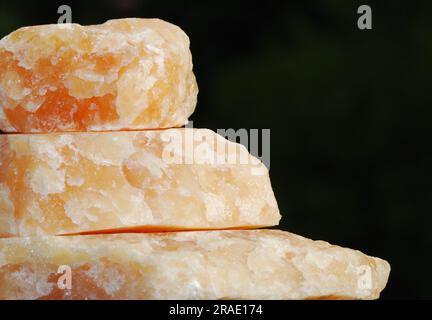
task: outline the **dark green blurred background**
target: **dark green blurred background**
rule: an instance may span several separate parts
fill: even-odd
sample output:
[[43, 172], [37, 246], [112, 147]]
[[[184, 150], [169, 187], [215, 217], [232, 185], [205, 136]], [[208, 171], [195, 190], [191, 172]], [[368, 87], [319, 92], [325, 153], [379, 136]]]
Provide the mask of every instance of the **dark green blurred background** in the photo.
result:
[[[59, 4], [69, 4], [73, 11], [73, 22], [84, 24], [103, 23], [106, 19], [125, 17], [158, 17], [181, 26], [190, 37], [195, 71], [200, 89], [198, 106], [192, 117], [195, 127], [222, 128], [271, 128], [271, 177], [282, 215], [281, 228], [315, 239], [322, 239], [387, 259], [393, 267], [388, 286], [382, 294], [382, 298], [431, 298], [432, 280], [430, 266], [432, 262], [431, 208], [430, 139], [432, 90], [432, 1], [426, 1], [262, 1], [255, 3], [251, 1], [141, 1], [137, 0], [32, 2], [0, 0], [0, 37], [19, 27], [36, 24], [57, 23]], [[357, 27], [357, 7], [368, 3], [373, 9], [373, 30], [360, 31]]]

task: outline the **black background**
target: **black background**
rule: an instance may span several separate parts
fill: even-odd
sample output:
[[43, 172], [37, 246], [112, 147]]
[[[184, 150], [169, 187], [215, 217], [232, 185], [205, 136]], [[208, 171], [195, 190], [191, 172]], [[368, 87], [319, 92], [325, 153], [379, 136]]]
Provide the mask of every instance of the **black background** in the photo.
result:
[[[271, 178], [282, 215], [281, 228], [315, 239], [321, 239], [387, 259], [393, 265], [389, 283], [382, 295], [383, 299], [431, 298], [432, 278], [430, 268], [432, 261], [431, 175], [430, 136], [432, 84], [432, 1], [305, 1], [161, 1], [118, 0], [102, 1], [0, 1], [0, 37], [24, 25], [56, 23], [58, 18], [57, 9], [60, 4], [70, 4], [73, 23], [94, 24], [121, 17], [158, 17], [180, 26], [190, 36], [195, 72], [200, 90], [197, 108], [192, 117], [195, 127], [220, 128], [271, 128]], [[357, 29], [357, 7], [362, 4], [371, 5], [373, 14], [373, 30]]]

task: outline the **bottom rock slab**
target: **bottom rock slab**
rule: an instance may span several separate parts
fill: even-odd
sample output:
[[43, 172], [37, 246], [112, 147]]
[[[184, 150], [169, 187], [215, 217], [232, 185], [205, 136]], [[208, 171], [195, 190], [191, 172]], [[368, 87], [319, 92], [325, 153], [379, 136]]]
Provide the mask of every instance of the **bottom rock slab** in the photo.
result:
[[376, 299], [385, 286], [390, 272], [390, 266], [386, 261], [366, 255], [358, 251], [334, 246], [322, 241], [314, 241], [286, 232], [274, 230], [232, 230], [228, 231], [206, 231], [150, 234], [129, 234], [70, 236], [49, 236], [30, 238], [0, 238], [0, 299], [313, 299], [324, 298]]

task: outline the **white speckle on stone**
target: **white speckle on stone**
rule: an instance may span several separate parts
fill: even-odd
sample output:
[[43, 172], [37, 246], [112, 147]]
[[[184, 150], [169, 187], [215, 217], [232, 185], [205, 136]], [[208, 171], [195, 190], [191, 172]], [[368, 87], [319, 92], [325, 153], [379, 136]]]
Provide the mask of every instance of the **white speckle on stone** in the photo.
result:
[[223, 221], [228, 218], [227, 217], [227, 212], [225, 209], [225, 203], [222, 198], [214, 194], [210, 193], [203, 193], [202, 196], [206, 209], [206, 214], [207, 220], [210, 222]]
[[191, 196], [192, 194], [190, 190], [182, 187], [180, 187], [177, 189], [180, 195], [187, 197]]
[[125, 282], [125, 276], [114, 269], [107, 269], [109, 270], [105, 270], [108, 280], [103, 283], [103, 286], [106, 293], [111, 295], [116, 293], [121, 287]]
[[100, 203], [94, 203], [89, 199], [79, 199], [73, 198], [69, 200], [64, 204], [65, 214], [71, 219], [73, 223], [77, 225], [81, 225], [82, 227], [87, 226], [87, 221], [94, 222], [98, 222], [98, 217], [91, 212], [92, 208], [96, 208], [106, 212], [107, 208]]
[[60, 193], [65, 191], [65, 170], [56, 170], [46, 167], [39, 166], [33, 171], [28, 178], [28, 182], [33, 192], [40, 194], [44, 196], [51, 194]]
[[39, 90], [39, 94], [40, 96], [44, 96], [47, 92], [47, 88], [40, 88]]
[[27, 102], [24, 107], [26, 111], [33, 112], [37, 111], [42, 104], [42, 101], [37, 102], [33, 100], [28, 102]]
[[50, 294], [54, 285], [48, 281], [48, 274], [40, 272], [35, 272], [30, 269], [26, 267], [21, 267], [18, 271], [10, 273], [10, 277], [14, 280], [16, 286], [20, 288], [20, 290], [27, 299], [36, 299]]
[[70, 175], [68, 175], [66, 180], [68, 184], [68, 185], [73, 186], [79, 186], [83, 185], [84, 181], [84, 178], [82, 177], [74, 177]]
[[334, 256], [328, 254], [324, 252], [316, 251], [312, 252], [307, 253], [306, 258], [305, 256], [306, 261], [315, 265], [320, 269], [324, 269], [328, 267], [330, 263], [334, 260]]

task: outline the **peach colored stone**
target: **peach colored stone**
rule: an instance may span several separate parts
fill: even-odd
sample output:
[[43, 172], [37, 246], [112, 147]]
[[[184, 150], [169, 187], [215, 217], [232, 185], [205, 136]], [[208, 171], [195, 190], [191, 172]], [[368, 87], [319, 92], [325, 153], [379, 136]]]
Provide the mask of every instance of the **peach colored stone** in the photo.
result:
[[192, 60], [187, 35], [178, 27], [158, 19], [120, 19], [109, 21], [101, 25], [81, 26], [77, 24], [59, 25], [46, 25], [21, 28], [0, 40], [0, 131], [11, 132], [93, 131], [110, 130], [178, 127], [185, 124], [195, 108], [198, 89], [192, 70]]
[[267, 168], [241, 145], [229, 141], [209, 130], [188, 128], [148, 131], [139, 131], [0, 135], [0, 234], [26, 236], [31, 235], [76, 233], [100, 231], [108, 232], [141, 231], [147, 232], [165, 230], [188, 229], [243, 228], [278, 225], [280, 216], [269, 178]]
[[286, 232], [270, 230], [187, 232], [177, 233], [76, 236], [63, 237], [53, 236], [30, 238], [12, 238], [0, 239], [0, 299], [228, 299], [327, 299], [331, 298], [376, 299], [385, 286], [390, 272], [390, 266], [386, 261], [367, 256], [358, 251], [343, 248], [320, 241], [314, 241]]

